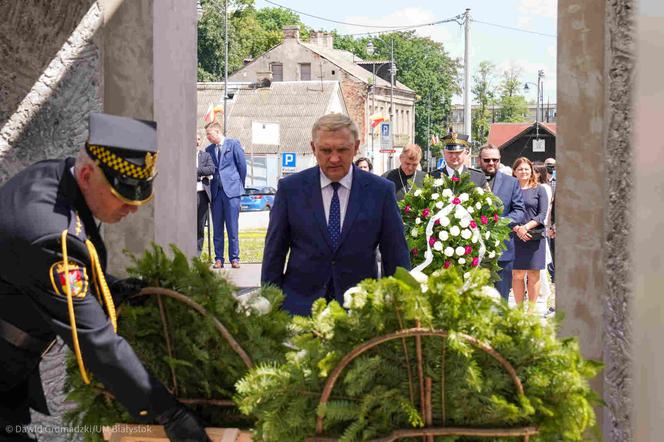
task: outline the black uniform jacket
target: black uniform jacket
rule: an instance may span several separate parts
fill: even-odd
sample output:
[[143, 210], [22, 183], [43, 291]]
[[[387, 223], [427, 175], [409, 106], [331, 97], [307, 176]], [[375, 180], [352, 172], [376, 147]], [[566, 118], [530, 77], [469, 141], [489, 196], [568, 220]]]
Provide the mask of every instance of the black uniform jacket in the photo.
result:
[[[102, 269], [106, 266], [106, 251], [97, 226], [73, 176], [74, 158], [39, 162], [22, 171], [0, 188], [0, 320], [4, 321], [5, 329], [15, 327], [37, 340], [46, 344], [58, 335], [72, 348], [72, 333], [64, 287], [65, 277], [61, 237], [63, 230], [67, 230], [68, 276], [70, 281], [81, 352], [86, 368], [139, 420], [148, 422], [175, 404], [175, 400], [160, 382], [151, 377], [127, 342], [115, 333], [104, 308], [100, 302], [93, 278], [90, 254], [84, 240], [90, 239], [97, 251]], [[24, 420], [25, 416], [1, 416], [13, 408], [26, 409], [25, 402], [36, 410], [47, 413], [38, 373], [38, 365], [43, 348], [21, 348], [2, 335], [0, 329], [0, 420]]]
[[[470, 173], [470, 177], [472, 182], [474, 183], [476, 187], [486, 188], [487, 182], [485, 174], [480, 170], [464, 166], [464, 173]], [[447, 168], [443, 167], [442, 169], [438, 169], [431, 172], [431, 176], [435, 178], [440, 178], [443, 174], [447, 176]]]

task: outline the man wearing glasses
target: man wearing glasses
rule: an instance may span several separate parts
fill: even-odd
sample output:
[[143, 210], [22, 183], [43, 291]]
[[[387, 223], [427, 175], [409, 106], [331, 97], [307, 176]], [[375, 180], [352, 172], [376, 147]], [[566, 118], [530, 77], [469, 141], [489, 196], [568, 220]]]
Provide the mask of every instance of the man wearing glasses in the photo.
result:
[[[498, 171], [501, 158], [499, 149], [490, 144], [482, 147], [479, 152], [480, 166], [485, 175], [491, 191], [500, 198], [504, 205], [502, 216], [510, 219], [509, 228], [522, 223], [525, 215], [525, 210], [522, 192], [516, 178]], [[510, 239], [506, 241], [507, 248], [500, 257], [498, 263], [501, 269], [499, 273], [501, 280], [496, 283], [496, 288], [504, 299], [508, 300], [512, 284], [512, 263], [514, 255], [513, 233], [510, 233]]]

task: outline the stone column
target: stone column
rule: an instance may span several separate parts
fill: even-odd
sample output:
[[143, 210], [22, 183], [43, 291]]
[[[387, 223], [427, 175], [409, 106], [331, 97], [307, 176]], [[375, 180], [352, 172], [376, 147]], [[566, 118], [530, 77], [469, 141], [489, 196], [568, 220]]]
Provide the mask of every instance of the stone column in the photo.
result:
[[121, 273], [129, 262], [123, 255], [124, 248], [140, 255], [153, 241], [165, 246], [172, 242], [189, 255], [195, 254], [195, 169], [196, 52], [196, 3], [189, 0], [100, 0], [105, 22], [103, 47], [104, 111], [109, 113], [157, 120], [159, 151], [157, 166], [156, 193], [155, 200], [117, 225], [105, 226], [104, 234], [109, 248], [110, 272]]
[[560, 335], [578, 337], [584, 356], [605, 362], [604, 372], [593, 384], [608, 405], [597, 412], [605, 441], [627, 441], [631, 439], [630, 387], [632, 376], [630, 365], [631, 323], [628, 310], [632, 304], [631, 281], [632, 271], [629, 251], [631, 180], [631, 118], [630, 99], [633, 58], [631, 45], [633, 30], [631, 19], [633, 7], [631, 0], [560, 0], [558, 6], [558, 131], [557, 135], [558, 179], [556, 208], [558, 233], [556, 252], [556, 298], [557, 308], [565, 314]]
[[634, 183], [631, 218], [633, 239], [628, 248], [634, 261], [633, 343], [634, 401], [634, 441], [661, 441], [664, 430], [664, 297], [662, 293], [664, 278], [664, 255], [662, 245], [664, 241], [664, 207], [662, 200], [664, 193], [664, 169], [662, 161], [664, 157], [664, 141], [661, 130], [664, 119], [664, 83], [661, 78], [664, 67], [664, 6], [660, 0], [640, 0], [635, 7], [638, 12], [635, 39], [638, 54], [636, 84], [633, 96], [634, 110], [634, 158], [630, 169]]

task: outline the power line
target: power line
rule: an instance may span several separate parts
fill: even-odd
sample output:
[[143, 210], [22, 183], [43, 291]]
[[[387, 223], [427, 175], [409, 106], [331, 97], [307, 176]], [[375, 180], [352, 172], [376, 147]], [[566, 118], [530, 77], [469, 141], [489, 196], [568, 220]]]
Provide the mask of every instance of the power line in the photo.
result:
[[447, 19], [433, 22], [414, 25], [400, 27], [387, 30], [368, 32], [358, 33], [344, 34], [342, 35], [350, 36], [375, 35], [380, 34], [396, 32], [425, 27], [452, 22], [456, 22], [462, 24], [457, 21], [464, 16], [461, 13], [460, 15]]
[[471, 21], [478, 23], [505, 29], [516, 31], [533, 34], [543, 36], [557, 38], [557, 35], [544, 33], [513, 27], [487, 22], [471, 19]]

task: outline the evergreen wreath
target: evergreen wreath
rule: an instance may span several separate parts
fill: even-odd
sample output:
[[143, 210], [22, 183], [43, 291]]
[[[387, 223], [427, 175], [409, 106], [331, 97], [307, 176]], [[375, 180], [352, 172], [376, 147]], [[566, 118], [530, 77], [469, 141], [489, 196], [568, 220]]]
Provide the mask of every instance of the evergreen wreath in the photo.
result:
[[[261, 363], [236, 384], [236, 400], [242, 412], [257, 418], [254, 437], [265, 442], [297, 442], [315, 435], [317, 416], [324, 417], [324, 435], [344, 442], [363, 441], [385, 436], [398, 429], [422, 428], [427, 418], [421, 411], [417, 396], [412, 393], [419, 375], [414, 368], [417, 349], [413, 339], [386, 342], [360, 355], [342, 372], [328, 402], [319, 406], [324, 384], [344, 356], [360, 345], [376, 337], [415, 327], [448, 331], [448, 339], [421, 337], [423, 374], [433, 380], [433, 391], [444, 389], [444, 399], [432, 400], [432, 425], [450, 427], [510, 428], [536, 426], [540, 434], [530, 437], [532, 441], [581, 441], [586, 430], [595, 424], [594, 406], [600, 401], [587, 382], [599, 372], [601, 364], [582, 359], [576, 340], [572, 338], [559, 340], [555, 334], [555, 326], [543, 323], [540, 318], [521, 309], [509, 309], [489, 283], [489, 271], [482, 269], [465, 278], [454, 267], [428, 276], [399, 269], [394, 277], [365, 281], [345, 293], [343, 307], [336, 302], [315, 301], [311, 317], [293, 317], [295, 335], [290, 342], [297, 348], [287, 354], [285, 363]], [[489, 345], [511, 363], [523, 385], [524, 395], [517, 394], [510, 376], [496, 360], [460, 338], [463, 333]], [[436, 441], [474, 440], [493, 441], [522, 440], [518, 438], [437, 437]]]
[[410, 249], [413, 266], [421, 266], [420, 270], [427, 274], [442, 268], [457, 267], [465, 278], [469, 278], [472, 271], [480, 267], [490, 269], [492, 282], [499, 280], [499, 273], [498, 259], [506, 247], [504, 241], [509, 239], [510, 231], [507, 219], [500, 217], [503, 209], [502, 201], [487, 189], [476, 187], [469, 176], [466, 172], [459, 177], [448, 177], [444, 175], [440, 178], [425, 177], [422, 187], [408, 193], [400, 203], [406, 238]]
[[[204, 317], [181, 302], [162, 296], [161, 300], [167, 321], [170, 338], [170, 356], [156, 296], [140, 296], [122, 304], [118, 321], [118, 333], [128, 341], [148, 370], [179, 398], [199, 399], [198, 405], [191, 405], [208, 424], [216, 426], [246, 426], [252, 423], [233, 408], [221, 408], [213, 405], [219, 404], [233, 405], [234, 385], [248, 370], [246, 363], [220, 335], [210, 317]], [[169, 289], [183, 294], [204, 308], [210, 316], [218, 319], [247, 354], [253, 363], [274, 363], [284, 361], [284, 343], [288, 338], [289, 315], [281, 309], [283, 294], [277, 288], [267, 287], [236, 297], [234, 285], [210, 270], [208, 265], [196, 257], [189, 263], [185, 255], [175, 247], [171, 246], [173, 258], [169, 258], [160, 246], [155, 245], [140, 258], [130, 255], [134, 265], [127, 270], [131, 275], [141, 277], [149, 286]], [[110, 425], [134, 422], [130, 414], [96, 381], [87, 386], [82, 382], [74, 361], [71, 357], [68, 362], [68, 399], [76, 402], [76, 407], [65, 415], [65, 419], [72, 425]], [[90, 440], [101, 440], [101, 434], [85, 433]]]

